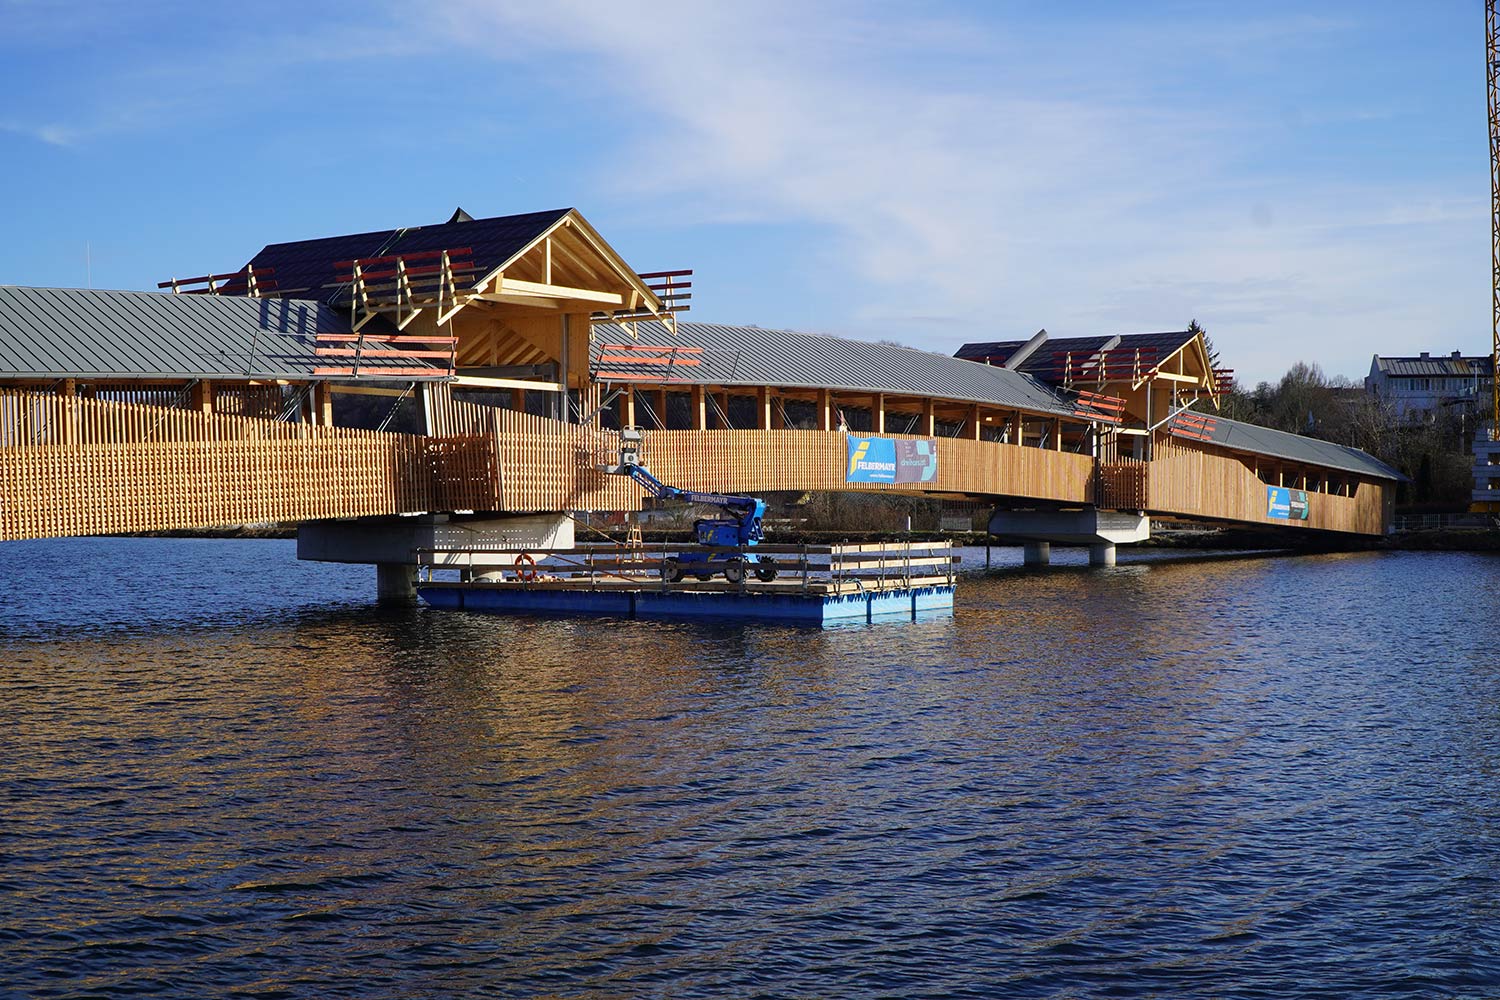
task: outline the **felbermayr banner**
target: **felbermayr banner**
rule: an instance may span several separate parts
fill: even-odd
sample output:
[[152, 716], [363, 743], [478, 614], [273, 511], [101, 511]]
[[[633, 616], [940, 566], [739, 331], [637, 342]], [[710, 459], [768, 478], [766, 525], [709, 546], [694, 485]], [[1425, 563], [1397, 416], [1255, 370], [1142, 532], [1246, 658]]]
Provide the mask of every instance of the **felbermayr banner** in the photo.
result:
[[1306, 492], [1282, 487], [1267, 487], [1267, 513], [1270, 518], [1297, 520], [1308, 520], [1308, 496]]
[[920, 483], [934, 480], [937, 469], [937, 452], [935, 439], [904, 440], [849, 436], [847, 440], [846, 483]]

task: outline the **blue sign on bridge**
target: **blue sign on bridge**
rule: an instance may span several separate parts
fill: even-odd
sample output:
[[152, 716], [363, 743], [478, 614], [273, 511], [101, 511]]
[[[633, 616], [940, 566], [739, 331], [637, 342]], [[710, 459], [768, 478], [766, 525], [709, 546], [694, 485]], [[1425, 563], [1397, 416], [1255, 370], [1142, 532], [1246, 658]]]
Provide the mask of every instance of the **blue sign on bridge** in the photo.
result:
[[1308, 520], [1308, 494], [1304, 491], [1272, 486], [1267, 488], [1267, 513], [1270, 518], [1295, 520]]
[[902, 440], [873, 437], [851, 437], [847, 438], [846, 483], [922, 483], [934, 481], [937, 469], [937, 452], [935, 439]]

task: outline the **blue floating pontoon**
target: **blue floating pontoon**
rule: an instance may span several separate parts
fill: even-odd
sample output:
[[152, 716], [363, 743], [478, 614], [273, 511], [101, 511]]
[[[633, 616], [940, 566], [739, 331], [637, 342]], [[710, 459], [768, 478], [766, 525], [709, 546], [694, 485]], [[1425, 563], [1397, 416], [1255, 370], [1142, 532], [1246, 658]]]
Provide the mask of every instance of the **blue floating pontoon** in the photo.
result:
[[917, 617], [920, 612], [952, 611], [955, 587], [951, 584], [903, 587], [843, 593], [822, 593], [787, 590], [696, 591], [689, 589], [594, 589], [521, 586], [513, 583], [445, 582], [419, 584], [417, 594], [433, 608], [498, 613], [522, 613], [560, 615], [604, 615], [634, 618], [714, 618], [812, 625]]

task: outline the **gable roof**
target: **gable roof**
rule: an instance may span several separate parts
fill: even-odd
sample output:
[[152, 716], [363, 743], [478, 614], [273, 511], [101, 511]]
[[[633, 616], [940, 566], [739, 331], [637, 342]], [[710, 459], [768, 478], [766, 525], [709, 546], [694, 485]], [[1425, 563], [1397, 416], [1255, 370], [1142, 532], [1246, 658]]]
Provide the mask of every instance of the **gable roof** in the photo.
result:
[[[1113, 334], [1079, 337], [1057, 338], [1049, 337], [1018, 366], [1019, 370], [1043, 379], [1051, 379], [1064, 356], [1071, 353], [1076, 364], [1085, 360], [1115, 338]], [[1139, 350], [1154, 363], [1166, 359], [1190, 342], [1196, 334], [1185, 331], [1167, 331], [1163, 332], [1120, 335], [1114, 350]], [[1029, 340], [1010, 340], [1006, 341], [965, 343], [954, 356], [974, 361], [1003, 365], [1008, 358], [1027, 344]]]
[[263, 248], [247, 265], [254, 268], [272, 267], [278, 293], [328, 302], [338, 298], [345, 286], [335, 284], [335, 263], [361, 258], [470, 247], [478, 278], [506, 264], [574, 210], [565, 208], [475, 220], [459, 217], [464, 213], [456, 212], [452, 220], [439, 224], [272, 244]]
[[[669, 346], [675, 344], [702, 349], [695, 366], [671, 368], [671, 379], [701, 384], [759, 386], [930, 396], [1077, 418], [1074, 407], [1066, 398], [1026, 374], [916, 349], [792, 331], [679, 321], [675, 338], [665, 325], [654, 321], [638, 323], [642, 343]], [[601, 343], [633, 344], [630, 330], [617, 324], [596, 324], [591, 348], [602, 380], [609, 372], [636, 373], [662, 374], [661, 365], [638, 368], [614, 363], [598, 364]]]
[[1427, 356], [1412, 357], [1406, 356], [1394, 356], [1390, 357], [1374, 356], [1373, 369], [1392, 377], [1417, 377], [1436, 376], [1485, 377], [1492, 373], [1492, 362], [1490, 356]]
[[[0, 286], [0, 377], [34, 379], [263, 379], [314, 380], [313, 370], [329, 362], [315, 355], [316, 333], [349, 333], [348, 313], [316, 301], [105, 290]], [[362, 360], [360, 368], [427, 366], [419, 361]], [[434, 378], [446, 375], [446, 369], [433, 369]]]

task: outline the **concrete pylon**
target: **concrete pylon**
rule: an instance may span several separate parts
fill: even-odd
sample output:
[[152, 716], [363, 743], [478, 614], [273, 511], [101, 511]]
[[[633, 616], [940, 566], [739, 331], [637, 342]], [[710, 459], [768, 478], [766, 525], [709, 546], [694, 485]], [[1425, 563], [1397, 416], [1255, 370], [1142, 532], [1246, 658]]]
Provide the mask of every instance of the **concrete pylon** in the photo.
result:
[[1024, 543], [1024, 563], [1028, 566], [1049, 565], [1051, 544], [1086, 545], [1090, 551], [1089, 564], [1096, 567], [1110, 567], [1116, 565], [1116, 545], [1142, 541], [1150, 538], [1150, 522], [1148, 516], [1133, 513], [1086, 508], [1080, 509], [1008, 510], [1000, 509], [993, 512], [988, 526], [991, 535]]
[[377, 604], [389, 606], [410, 606], [417, 604], [416, 579], [416, 567], [412, 565], [380, 563], [376, 565], [377, 577]]
[[1024, 543], [1023, 552], [1024, 566], [1044, 566], [1050, 564], [1050, 552], [1051, 546], [1050, 542], [1040, 541], [1028, 541]]

